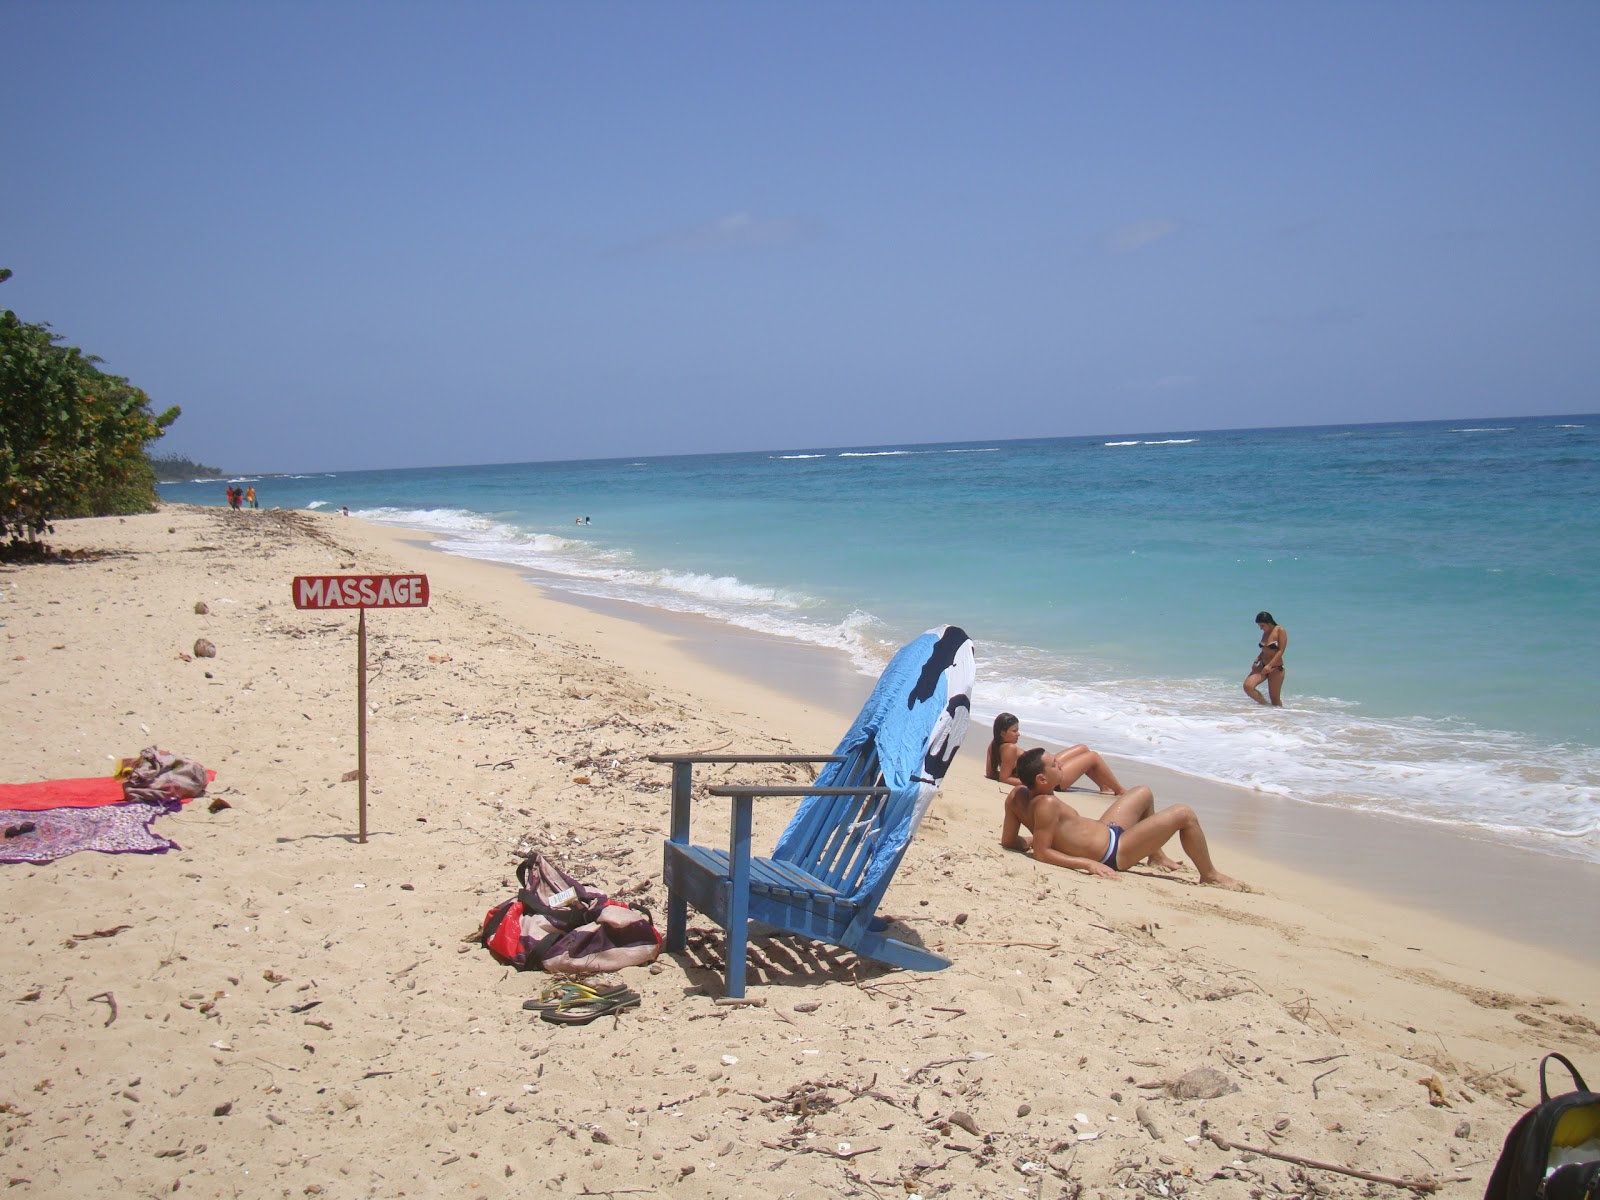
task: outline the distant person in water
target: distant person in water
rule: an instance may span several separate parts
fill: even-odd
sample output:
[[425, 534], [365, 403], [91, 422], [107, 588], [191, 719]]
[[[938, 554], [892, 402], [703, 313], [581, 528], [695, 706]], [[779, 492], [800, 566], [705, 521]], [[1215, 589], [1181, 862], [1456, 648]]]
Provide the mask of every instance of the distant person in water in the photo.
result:
[[1258, 689], [1263, 682], [1267, 683], [1271, 706], [1282, 706], [1281, 696], [1284, 674], [1283, 657], [1287, 647], [1288, 637], [1286, 630], [1276, 623], [1270, 612], [1260, 611], [1255, 619], [1261, 633], [1257, 655], [1243, 684], [1244, 692], [1259, 705], [1267, 705], [1269, 701], [1263, 698]]
[[[1137, 787], [1117, 798], [1097, 821], [1083, 816], [1056, 793], [1062, 778], [1051, 757], [1036, 747], [1019, 756], [1017, 770], [1022, 782], [1007, 796], [1001, 840], [1003, 848], [1031, 853], [1036, 860], [1109, 879], [1144, 860], [1160, 870], [1174, 870], [1180, 865], [1164, 853], [1163, 846], [1176, 834], [1204, 884], [1236, 890], [1250, 890], [1245, 884], [1218, 871], [1211, 859], [1208, 845], [1196, 814], [1185, 805], [1174, 805], [1155, 813], [1149, 788]], [[1033, 834], [1031, 842], [1020, 833], [1024, 827]]]
[[[1099, 753], [1079, 743], [1052, 756], [1055, 766], [1066, 782], [1059, 786], [1066, 788], [1086, 774], [1104, 795], [1121, 795], [1126, 791]], [[1020, 725], [1017, 717], [1009, 713], [1000, 713], [993, 723], [993, 735], [988, 751], [985, 771], [987, 778], [1015, 786], [1021, 783], [1016, 773], [1016, 766], [1020, 752], [1018, 744]]]

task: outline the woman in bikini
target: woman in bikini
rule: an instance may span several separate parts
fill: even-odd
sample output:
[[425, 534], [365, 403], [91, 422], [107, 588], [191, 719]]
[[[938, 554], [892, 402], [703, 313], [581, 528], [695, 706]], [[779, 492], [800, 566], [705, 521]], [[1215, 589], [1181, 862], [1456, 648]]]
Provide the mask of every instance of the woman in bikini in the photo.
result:
[[1244, 692], [1260, 705], [1266, 705], [1270, 702], [1262, 696], [1258, 689], [1263, 682], [1267, 682], [1271, 706], [1282, 706], [1281, 696], [1284, 674], [1283, 657], [1287, 647], [1288, 637], [1286, 630], [1276, 623], [1270, 612], [1260, 611], [1255, 619], [1261, 633], [1257, 656], [1243, 685]]
[[[1065, 781], [1060, 786], [1066, 788], [1086, 774], [1104, 795], [1121, 795], [1126, 791], [1099, 753], [1081, 744], [1066, 749], [1052, 756], [1056, 767]], [[1018, 718], [1010, 713], [1000, 713], [993, 723], [993, 737], [988, 749], [985, 774], [987, 778], [1016, 787], [1022, 783], [1016, 774], [1016, 764], [1020, 753], [1018, 745], [1020, 726]]]

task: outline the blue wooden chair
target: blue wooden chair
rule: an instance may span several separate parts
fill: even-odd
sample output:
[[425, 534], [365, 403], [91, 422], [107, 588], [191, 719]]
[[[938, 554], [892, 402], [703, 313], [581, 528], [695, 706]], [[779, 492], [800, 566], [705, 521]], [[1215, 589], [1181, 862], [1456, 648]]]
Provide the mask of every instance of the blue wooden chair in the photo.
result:
[[[672, 764], [671, 827], [664, 849], [664, 875], [668, 892], [666, 950], [685, 949], [688, 905], [726, 929], [726, 996], [744, 996], [749, 921], [847, 949], [861, 956], [908, 969], [930, 971], [949, 966], [949, 960], [926, 949], [890, 938], [875, 911], [965, 734], [976, 667], [972, 643], [961, 629], [948, 625], [932, 629], [899, 650], [884, 671], [867, 702], [832, 755], [650, 755], [652, 761]], [[692, 772], [696, 764], [827, 763], [815, 784], [782, 786], [728, 784], [707, 789], [711, 795], [731, 798], [732, 816], [728, 848], [689, 844]], [[804, 797], [770, 857], [751, 857], [751, 831], [755, 798]]]

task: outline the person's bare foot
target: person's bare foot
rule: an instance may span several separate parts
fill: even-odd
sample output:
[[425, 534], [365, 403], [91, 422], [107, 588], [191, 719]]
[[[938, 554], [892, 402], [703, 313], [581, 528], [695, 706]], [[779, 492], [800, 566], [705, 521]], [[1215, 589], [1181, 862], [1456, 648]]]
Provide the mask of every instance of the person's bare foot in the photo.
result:
[[1252, 892], [1256, 890], [1249, 885], [1234, 878], [1219, 873], [1215, 873], [1209, 877], [1203, 876], [1200, 881], [1204, 885], [1219, 887], [1228, 890], [1242, 892]]
[[1183, 863], [1163, 853], [1149, 855], [1146, 861], [1153, 868], [1166, 872], [1174, 872], [1182, 869]]

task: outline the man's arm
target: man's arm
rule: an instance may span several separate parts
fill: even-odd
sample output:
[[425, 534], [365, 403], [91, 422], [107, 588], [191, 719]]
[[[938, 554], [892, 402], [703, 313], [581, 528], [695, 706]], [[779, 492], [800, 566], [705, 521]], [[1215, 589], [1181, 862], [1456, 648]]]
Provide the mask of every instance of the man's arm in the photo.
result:
[[1034, 836], [1032, 854], [1037, 861], [1081, 871], [1103, 877], [1115, 878], [1117, 873], [1109, 867], [1095, 860], [1066, 854], [1054, 849], [1055, 835], [1061, 816], [1061, 804], [1052, 796], [1039, 798], [1045, 803], [1036, 803], [1031, 813]]
[[1018, 799], [1019, 786], [1008, 796], [1004, 806], [1004, 816], [1002, 833], [1000, 843], [1003, 849], [1018, 850], [1027, 853], [1030, 847], [1028, 840], [1020, 835], [1021, 823], [1015, 809]]

